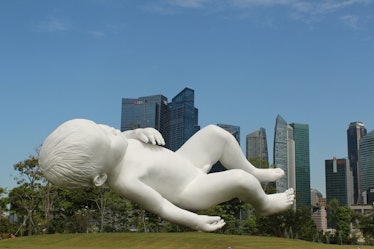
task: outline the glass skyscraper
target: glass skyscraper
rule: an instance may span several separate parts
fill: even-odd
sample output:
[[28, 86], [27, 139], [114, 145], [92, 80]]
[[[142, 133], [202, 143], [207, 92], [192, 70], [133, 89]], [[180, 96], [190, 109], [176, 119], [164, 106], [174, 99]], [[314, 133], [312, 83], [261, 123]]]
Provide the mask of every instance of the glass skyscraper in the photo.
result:
[[131, 130], [137, 128], [151, 127], [155, 128], [161, 132], [165, 136], [165, 132], [166, 114], [168, 107], [167, 102], [167, 98], [162, 95], [155, 95], [151, 96], [140, 97], [136, 99], [130, 98], [123, 98], [122, 101], [121, 124], [121, 131]]
[[122, 98], [121, 125], [121, 131], [123, 131], [143, 127], [152, 127], [160, 131], [164, 138], [167, 148], [175, 151], [189, 138], [201, 128], [198, 125], [198, 109], [194, 107], [194, 89], [186, 88], [173, 98], [171, 103], [168, 103], [166, 96], [160, 95], [155, 95], [136, 98]]
[[361, 138], [360, 143], [360, 150], [359, 154], [360, 168], [359, 174], [360, 180], [360, 185], [361, 193], [373, 188], [374, 186], [374, 130], [368, 133], [363, 137]]
[[194, 89], [186, 88], [183, 90], [173, 98], [171, 103], [169, 103], [169, 117], [167, 127], [169, 134], [168, 141], [169, 149], [175, 151], [181, 147], [189, 138], [199, 130], [200, 130], [200, 126], [198, 124], [198, 109], [194, 105]]
[[268, 158], [268, 152], [267, 141], [266, 132], [265, 128], [260, 128], [260, 129], [251, 133], [246, 136], [246, 156], [248, 160], [252, 159], [253, 158], [259, 158], [264, 161], [268, 164], [269, 163]]
[[289, 188], [293, 187], [296, 191], [295, 159], [295, 142], [293, 136], [293, 128], [279, 115], [277, 115], [274, 134], [273, 160], [275, 167], [283, 169], [285, 173], [284, 177], [276, 181], [276, 188], [277, 192], [283, 192]]
[[334, 158], [329, 160], [325, 160], [325, 170], [326, 192], [326, 198], [327, 204], [334, 199], [338, 199], [340, 206], [349, 206], [353, 204], [353, 177], [351, 169], [349, 165], [349, 160], [344, 158], [345, 159], [338, 159]]
[[360, 190], [360, 162], [359, 158], [360, 148], [360, 139], [366, 135], [367, 131], [362, 122], [356, 121], [358, 122], [351, 122], [347, 130], [348, 157], [352, 171], [353, 175], [354, 198], [354, 204], [361, 203], [361, 192], [366, 190]]
[[307, 206], [311, 205], [310, 178], [310, 160], [309, 137], [309, 126], [306, 124], [293, 123], [289, 125], [293, 128], [294, 139], [295, 143], [295, 157], [296, 179], [296, 203], [297, 207]]

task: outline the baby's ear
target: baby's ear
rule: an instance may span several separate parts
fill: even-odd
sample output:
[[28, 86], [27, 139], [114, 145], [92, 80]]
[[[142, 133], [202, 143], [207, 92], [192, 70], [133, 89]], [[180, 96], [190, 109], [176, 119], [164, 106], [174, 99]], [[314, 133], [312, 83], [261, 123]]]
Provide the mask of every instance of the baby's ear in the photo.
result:
[[107, 179], [107, 174], [101, 174], [96, 176], [95, 175], [94, 181], [94, 185], [98, 187], [102, 186], [106, 181]]

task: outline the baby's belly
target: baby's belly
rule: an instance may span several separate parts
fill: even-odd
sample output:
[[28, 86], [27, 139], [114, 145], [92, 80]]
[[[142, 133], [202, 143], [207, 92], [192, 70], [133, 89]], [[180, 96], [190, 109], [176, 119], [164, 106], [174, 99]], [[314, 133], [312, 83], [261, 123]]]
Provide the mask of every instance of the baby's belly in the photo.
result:
[[145, 183], [154, 189], [158, 192], [165, 198], [172, 202], [172, 203], [177, 204], [180, 195], [185, 189], [199, 174], [203, 174], [203, 172], [196, 168], [183, 168], [173, 167], [166, 170], [161, 168], [160, 171], [152, 170], [150, 177], [146, 179], [142, 179]]

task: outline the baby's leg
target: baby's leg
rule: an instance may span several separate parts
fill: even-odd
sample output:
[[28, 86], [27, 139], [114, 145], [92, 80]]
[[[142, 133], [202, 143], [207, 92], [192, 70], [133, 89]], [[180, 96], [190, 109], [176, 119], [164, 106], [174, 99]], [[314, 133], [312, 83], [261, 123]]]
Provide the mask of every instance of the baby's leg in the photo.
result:
[[236, 139], [227, 131], [215, 125], [209, 125], [198, 132], [189, 139], [176, 153], [184, 157], [191, 162], [197, 167], [201, 168], [206, 174], [210, 170], [213, 164], [219, 161], [228, 169], [241, 169], [253, 175], [261, 182], [272, 182], [284, 176], [284, 173], [282, 169], [259, 169], [253, 166], [245, 157]]
[[234, 198], [238, 198], [245, 202], [250, 203], [260, 215], [268, 215], [284, 211], [292, 206], [294, 199], [294, 194], [292, 189], [285, 191], [287, 192], [268, 195], [264, 192], [259, 181], [254, 176], [243, 171], [244, 170], [233, 170], [209, 174], [202, 174], [193, 181], [179, 196], [177, 205], [187, 209], [202, 210], [232, 199]]

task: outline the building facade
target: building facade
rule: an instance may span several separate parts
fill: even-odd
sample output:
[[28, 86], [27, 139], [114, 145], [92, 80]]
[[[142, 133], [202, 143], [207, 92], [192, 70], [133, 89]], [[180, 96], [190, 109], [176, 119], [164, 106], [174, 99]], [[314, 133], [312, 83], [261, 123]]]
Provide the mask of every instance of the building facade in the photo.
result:
[[326, 193], [327, 204], [334, 199], [338, 199], [340, 206], [351, 206], [353, 203], [353, 176], [349, 162], [349, 160], [345, 158], [341, 159], [334, 158], [333, 159], [325, 160], [325, 171]]
[[354, 199], [355, 204], [361, 203], [361, 194], [362, 192], [360, 188], [360, 163], [359, 159], [360, 145], [360, 139], [368, 133], [363, 123], [359, 121], [355, 122], [351, 122], [347, 130], [348, 157], [352, 171], [353, 175]]
[[198, 109], [194, 105], [194, 89], [186, 88], [183, 90], [173, 98], [171, 103], [169, 103], [169, 117], [167, 127], [168, 132], [169, 130], [168, 146], [171, 150], [175, 151], [181, 147], [187, 140], [199, 130], [200, 130], [200, 126], [198, 124]]
[[315, 224], [316, 224], [317, 230], [322, 231], [326, 230], [328, 226], [327, 225], [327, 214], [325, 206], [318, 206], [320, 207], [315, 207], [312, 209], [312, 213], [311, 217]]
[[280, 168], [285, 171], [285, 176], [282, 178], [276, 181], [276, 188], [277, 192], [283, 192], [289, 188], [294, 188], [297, 192], [296, 187], [295, 162], [295, 142], [293, 136], [293, 128], [279, 115], [277, 115], [274, 134], [273, 160], [275, 167]]
[[289, 125], [293, 128], [293, 136], [295, 143], [295, 160], [296, 194], [296, 207], [309, 206], [311, 205], [310, 178], [310, 159], [309, 136], [309, 126], [306, 124], [293, 123]]
[[194, 90], [189, 88], [185, 88], [173, 98], [170, 104], [164, 95], [155, 95], [136, 98], [122, 98], [121, 123], [121, 131], [129, 130], [142, 127], [152, 127], [160, 131], [164, 138], [166, 145], [164, 146], [174, 151], [175, 151], [195, 133], [201, 128], [198, 125], [198, 110], [194, 105]]
[[266, 132], [265, 128], [260, 128], [260, 129], [251, 133], [246, 136], [246, 156], [248, 160], [255, 158], [258, 158], [266, 162], [267, 165], [269, 165], [268, 156], [268, 152], [267, 141]]
[[164, 137], [166, 136], [165, 131], [165, 125], [167, 122], [167, 110], [168, 112], [167, 98], [162, 95], [153, 95], [151, 96], [147, 96], [136, 98], [122, 98], [121, 121], [121, 131], [131, 130], [137, 128], [152, 127], [160, 131]]
[[361, 193], [370, 193], [370, 189], [374, 188], [374, 130], [372, 131], [371, 131], [365, 136], [360, 140], [360, 149], [359, 153], [360, 169], [359, 173], [360, 181], [360, 185]]

